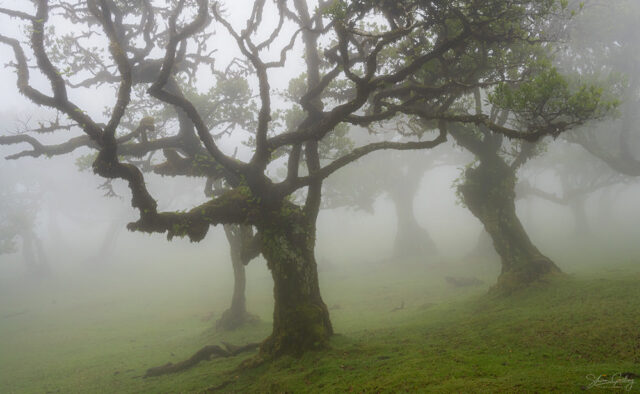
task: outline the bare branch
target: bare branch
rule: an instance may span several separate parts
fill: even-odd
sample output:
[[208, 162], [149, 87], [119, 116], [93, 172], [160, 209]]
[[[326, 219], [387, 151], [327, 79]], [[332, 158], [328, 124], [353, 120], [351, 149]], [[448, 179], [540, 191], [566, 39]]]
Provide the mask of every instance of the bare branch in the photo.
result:
[[284, 187], [296, 189], [302, 186], [308, 185], [316, 179], [325, 179], [333, 173], [343, 167], [370, 153], [381, 150], [412, 150], [431, 149], [447, 141], [447, 128], [445, 124], [441, 122], [439, 135], [435, 139], [426, 141], [404, 142], [399, 142], [385, 141], [368, 144], [355, 149], [348, 154], [343, 156], [306, 177], [301, 177], [295, 182], [293, 186], [289, 185], [285, 182], [281, 183]]

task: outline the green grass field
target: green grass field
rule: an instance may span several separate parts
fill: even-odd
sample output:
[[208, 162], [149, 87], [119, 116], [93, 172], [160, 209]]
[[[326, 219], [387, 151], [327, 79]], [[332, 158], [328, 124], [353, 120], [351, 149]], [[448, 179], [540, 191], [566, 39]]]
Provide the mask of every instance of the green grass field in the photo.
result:
[[[300, 359], [284, 358], [241, 373], [233, 369], [250, 354], [204, 362], [189, 371], [155, 378], [141, 378], [147, 368], [184, 359], [203, 346], [228, 341], [239, 344], [263, 339], [270, 332], [271, 290], [264, 271], [249, 275], [248, 309], [262, 317], [264, 323], [230, 334], [217, 333], [211, 328], [228, 301], [228, 295], [210, 299], [214, 293], [225, 294], [230, 290], [222, 277], [209, 283], [198, 275], [171, 280], [171, 276], [148, 278], [147, 284], [115, 277], [92, 286], [87, 280], [73, 286], [49, 284], [45, 292], [25, 288], [0, 301], [0, 393], [79, 393], [202, 392], [228, 381], [219, 392], [367, 392], [582, 392], [590, 383], [586, 375], [601, 376], [624, 372], [640, 373], [640, 268], [629, 264], [569, 275], [501, 300], [487, 295], [487, 288], [495, 279], [495, 269], [478, 266], [472, 274], [486, 282], [485, 287], [453, 288], [444, 281], [444, 276], [459, 274], [463, 267], [374, 264], [362, 275], [361, 266], [320, 272], [324, 299], [329, 305], [336, 333], [328, 351], [307, 354]], [[609, 392], [609, 388], [595, 388], [589, 392]], [[202, 319], [214, 310], [214, 321]], [[631, 390], [640, 390], [640, 380]], [[405, 308], [391, 312], [404, 302]]]

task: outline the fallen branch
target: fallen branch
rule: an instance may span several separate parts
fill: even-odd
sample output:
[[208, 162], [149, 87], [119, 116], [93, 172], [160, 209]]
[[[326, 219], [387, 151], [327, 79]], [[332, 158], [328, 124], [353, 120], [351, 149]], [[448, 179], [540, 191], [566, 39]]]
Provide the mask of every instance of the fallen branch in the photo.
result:
[[174, 364], [170, 362], [161, 366], [149, 368], [143, 377], [145, 378], [158, 376], [183, 371], [193, 367], [202, 361], [209, 361], [212, 357], [216, 358], [221, 357], [232, 357], [244, 352], [252, 351], [256, 349], [261, 345], [258, 343], [250, 343], [242, 346], [238, 346], [223, 342], [225, 348], [215, 345], [209, 345], [204, 347], [199, 350], [192, 356], [188, 359]]

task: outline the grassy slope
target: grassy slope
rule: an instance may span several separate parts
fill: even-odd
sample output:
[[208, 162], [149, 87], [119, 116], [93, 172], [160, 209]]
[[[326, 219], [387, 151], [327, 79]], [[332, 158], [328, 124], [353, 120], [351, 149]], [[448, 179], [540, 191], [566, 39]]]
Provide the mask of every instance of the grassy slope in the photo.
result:
[[[183, 359], [203, 345], [226, 340], [239, 343], [263, 338], [270, 330], [267, 323], [237, 333], [220, 335], [207, 328], [212, 324], [198, 319], [206, 311], [176, 298], [163, 299], [160, 306], [140, 295], [136, 301], [106, 303], [98, 297], [70, 306], [32, 310], [26, 314], [0, 320], [0, 392], [196, 392], [232, 379], [233, 383], [224, 388], [229, 392], [518, 392], [542, 391], [579, 392], [587, 374], [640, 373], [640, 273], [635, 269], [557, 279], [544, 286], [530, 289], [508, 299], [491, 299], [483, 287], [461, 291], [447, 287], [438, 269], [414, 268], [409, 272], [377, 266], [355, 280], [347, 271], [323, 273], [324, 293], [338, 334], [332, 341], [332, 350], [309, 354], [300, 359], [285, 359], [240, 373], [229, 372], [242, 358], [212, 360], [184, 373], [149, 379], [136, 378], [148, 367]], [[406, 309], [391, 312], [401, 301], [405, 301]], [[258, 312], [268, 317], [269, 306], [264, 304]], [[269, 295], [266, 286], [260, 296]]]
[[231, 390], [242, 392], [265, 390], [277, 392], [330, 391], [381, 392], [527, 392], [536, 391], [579, 392], [588, 382], [584, 377], [589, 374], [612, 374], [618, 372], [640, 372], [640, 274], [627, 274], [623, 277], [599, 278], [582, 277], [556, 280], [544, 287], [534, 288], [509, 299], [498, 300], [485, 296], [437, 306], [424, 311], [406, 311], [410, 315], [395, 327], [376, 330], [362, 330], [334, 338], [332, 350], [324, 354], [311, 354], [300, 360], [283, 360], [241, 376]]

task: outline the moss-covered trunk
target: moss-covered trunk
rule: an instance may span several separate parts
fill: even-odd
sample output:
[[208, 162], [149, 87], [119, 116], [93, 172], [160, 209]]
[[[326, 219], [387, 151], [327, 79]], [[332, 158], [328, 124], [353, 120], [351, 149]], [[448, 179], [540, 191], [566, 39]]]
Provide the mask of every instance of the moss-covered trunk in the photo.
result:
[[516, 214], [515, 205], [515, 191], [516, 175], [514, 170], [501, 160], [488, 158], [482, 160], [477, 167], [467, 169], [463, 182], [458, 189], [463, 201], [473, 214], [483, 223], [484, 227], [491, 237], [496, 251], [502, 259], [502, 271], [494, 290], [506, 294], [513, 292], [541, 279], [549, 274], [561, 272], [555, 263], [545, 256], [533, 245]]
[[248, 323], [252, 323], [258, 320], [257, 316], [252, 315], [247, 312], [246, 303], [246, 279], [245, 266], [248, 262], [246, 258], [243, 258], [243, 250], [251, 240], [253, 236], [251, 226], [243, 225], [225, 225], [224, 228], [230, 247], [230, 254], [234, 275], [234, 288], [232, 297], [231, 306], [223, 313], [221, 317], [216, 323], [216, 328], [220, 330], [227, 331], [234, 330]]
[[418, 224], [414, 215], [413, 202], [419, 179], [415, 183], [415, 187], [410, 190], [397, 190], [389, 192], [390, 197], [394, 204], [397, 218], [397, 229], [394, 246], [394, 258], [422, 257], [436, 254], [437, 250], [435, 244], [425, 229]]
[[300, 355], [306, 351], [326, 347], [333, 332], [327, 308], [321, 297], [319, 286], [316, 261], [314, 255], [315, 240], [313, 228], [314, 223], [309, 223], [302, 211], [290, 205], [258, 227], [261, 235], [262, 251], [273, 277], [275, 306], [274, 311], [273, 332], [262, 345], [260, 355], [264, 357], [275, 357], [283, 355]]

